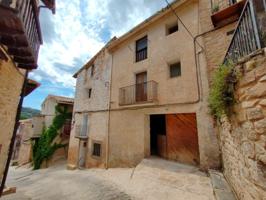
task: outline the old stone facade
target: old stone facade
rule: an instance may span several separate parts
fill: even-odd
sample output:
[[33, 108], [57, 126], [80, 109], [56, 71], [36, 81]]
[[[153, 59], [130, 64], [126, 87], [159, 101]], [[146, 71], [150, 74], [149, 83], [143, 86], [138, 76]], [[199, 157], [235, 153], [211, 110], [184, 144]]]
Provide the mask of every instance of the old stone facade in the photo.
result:
[[237, 103], [234, 108], [235, 113], [230, 119], [224, 118], [220, 126], [220, 132], [219, 137], [223, 163], [224, 173], [240, 200], [263, 200], [266, 196], [266, 55], [264, 50], [253, 58], [249, 58], [237, 67], [243, 71], [243, 75], [236, 88], [236, 97]]
[[[158, 14], [160, 19], [152, 21], [138, 27], [131, 33], [114, 42], [113, 46], [113, 61], [111, 99], [111, 106], [109, 138], [109, 156], [108, 163], [110, 167], [126, 166], [134, 166], [140, 162], [143, 158], [151, 155], [150, 116], [155, 115], [185, 114], [196, 113], [196, 120], [198, 144], [200, 159], [199, 164], [202, 168], [215, 167], [219, 167], [219, 153], [217, 147], [217, 143], [216, 136], [213, 130], [212, 120], [208, 113], [206, 98], [208, 90], [208, 84], [206, 62], [204, 54], [199, 54], [199, 62], [195, 60], [194, 45], [193, 40], [182, 25], [178, 23], [179, 30], [172, 34], [167, 35], [167, 27], [173, 25], [176, 21], [175, 15], [169, 10], [162, 14]], [[158, 85], [157, 97], [156, 101], [147, 103], [133, 103], [133, 105], [121, 105], [119, 97], [120, 93], [120, 88], [126, 87], [136, 83], [136, 74], [142, 72], [147, 72], [147, 81], [155, 81]], [[193, 35], [198, 35], [202, 32], [197, 28], [200, 20], [195, 13], [198, 13], [198, 3], [190, 1], [178, 1], [173, 7]], [[135, 49], [136, 41], [144, 36], [148, 36], [148, 58], [140, 62], [134, 61], [135, 51], [130, 51], [130, 49]], [[170, 78], [170, 65], [181, 62], [181, 76]], [[196, 69], [198, 63], [200, 63], [200, 69]], [[200, 70], [201, 77], [199, 77], [198, 70]], [[119, 45], [114, 44], [119, 42]]]
[[[151, 155], [150, 117], [154, 115], [163, 115], [168, 118], [174, 115], [194, 114], [197, 136], [197, 144], [193, 147], [199, 151], [199, 159], [196, 163], [204, 169], [212, 167], [216, 168], [220, 166], [220, 160], [216, 133], [213, 127], [213, 121], [208, 112], [207, 100], [209, 84], [209, 74], [221, 63], [233, 34], [226, 34], [235, 27], [236, 21], [230, 23], [221, 27], [214, 27], [211, 17], [212, 13], [211, 1], [203, 0], [199, 2], [191, 1], [176, 1], [172, 5], [186, 27], [177, 22], [176, 17], [169, 8], [165, 8], [121, 37], [111, 42], [106, 49], [97, 54], [91, 61], [76, 74], [77, 80], [74, 110], [73, 128], [71, 134], [68, 163], [70, 167], [78, 167], [81, 160], [85, 167], [101, 166], [112, 167], [123, 167], [134, 166], [140, 162], [143, 158]], [[145, 81], [152, 86], [147, 87], [148, 101], [137, 104], [136, 89], [136, 75], [145, 72]], [[148, 57], [140, 62], [136, 61], [136, 49], [137, 41], [146, 37]], [[170, 78], [170, 66], [177, 63], [181, 64], [181, 76]], [[100, 158], [93, 156], [95, 142], [101, 146], [101, 154]], [[75, 139], [82, 131], [86, 130], [85, 138]], [[158, 136], [163, 143], [165, 143], [165, 136]], [[190, 36], [186, 28], [195, 36], [195, 40]], [[98, 71], [95, 76], [91, 76], [92, 70]], [[129, 93], [126, 88], [134, 88]]]
[[[78, 72], [73, 76], [77, 78], [73, 117], [73, 128], [71, 134], [68, 157], [68, 167], [105, 167], [106, 159], [106, 144], [108, 129], [109, 107], [110, 85], [111, 75], [112, 57], [109, 53], [106, 47], [105, 47], [93, 58]], [[102, 146], [98, 156], [93, 156], [93, 151], [95, 143]]]
[[[66, 106], [67, 108], [67, 112], [72, 114], [73, 110], [74, 99], [62, 96], [48, 95], [44, 101], [43, 102], [41, 108], [41, 114], [43, 117], [44, 123], [44, 127], [47, 128], [52, 124], [53, 120], [56, 115], [56, 106]], [[67, 121], [66, 122], [59, 134], [55, 139], [54, 142], [64, 144], [69, 144], [70, 133], [71, 129], [71, 119]], [[61, 148], [57, 150], [49, 161], [46, 165], [47, 166], [51, 165], [58, 160], [62, 159], [66, 159], [68, 154], [68, 146], [65, 148]]]
[[9, 148], [10, 143], [13, 132], [19, 99], [19, 98], [24, 80], [24, 71], [18, 69], [11, 59], [7, 54], [4, 48], [0, 47], [0, 84], [1, 82], [0, 89], [0, 176], [1, 180], [4, 170], [8, 154]]
[[19, 166], [28, 163], [32, 161], [32, 143], [35, 139], [39, 138], [43, 130], [44, 126], [44, 117], [42, 116], [36, 116], [32, 118], [25, 120], [20, 120], [15, 143], [13, 153], [12, 159], [14, 164], [15, 163], [19, 165]]

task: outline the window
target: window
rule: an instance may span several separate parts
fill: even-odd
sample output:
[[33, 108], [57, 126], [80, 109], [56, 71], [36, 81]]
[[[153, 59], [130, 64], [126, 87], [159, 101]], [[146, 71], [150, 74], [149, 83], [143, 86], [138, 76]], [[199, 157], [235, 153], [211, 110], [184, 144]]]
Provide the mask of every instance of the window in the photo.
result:
[[88, 128], [88, 114], [84, 114], [83, 116], [83, 120], [81, 126], [80, 136], [83, 137], [87, 137], [88, 135], [87, 136]]
[[101, 155], [101, 144], [99, 143], [95, 143], [97, 142], [93, 143], [93, 150], [92, 155], [98, 157], [102, 156]]
[[179, 62], [171, 65], [170, 66], [170, 78], [181, 76], [181, 63]]
[[143, 60], [147, 58], [147, 50], [148, 40], [147, 36], [144, 37], [136, 41], [136, 62], [142, 61]]
[[91, 98], [92, 93], [92, 89], [90, 87], [88, 90], [88, 98]]
[[179, 30], [178, 23], [176, 23], [173, 25], [168, 27], [167, 30], [167, 35], [169, 35], [173, 33], [178, 31]]
[[91, 77], [93, 77], [94, 73], [95, 67], [93, 64], [91, 67]]

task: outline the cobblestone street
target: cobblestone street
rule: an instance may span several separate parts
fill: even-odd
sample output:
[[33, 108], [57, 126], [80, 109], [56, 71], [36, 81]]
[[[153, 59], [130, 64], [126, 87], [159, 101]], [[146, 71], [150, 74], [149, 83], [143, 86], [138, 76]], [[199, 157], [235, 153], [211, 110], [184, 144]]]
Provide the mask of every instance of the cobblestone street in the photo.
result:
[[213, 190], [210, 178], [196, 168], [159, 159], [153, 158], [144, 161], [134, 169], [112, 169], [106, 170], [100, 169], [78, 170], [70, 171], [65, 169], [65, 165], [61, 164], [51, 168], [37, 171], [31, 171], [30, 169], [22, 168], [15, 169], [14, 166], [10, 169], [7, 186], [17, 186], [17, 193], [15, 194], [4, 196], [3, 200], [67, 200], [118, 200], [140, 199], [155, 200], [214, 200]]

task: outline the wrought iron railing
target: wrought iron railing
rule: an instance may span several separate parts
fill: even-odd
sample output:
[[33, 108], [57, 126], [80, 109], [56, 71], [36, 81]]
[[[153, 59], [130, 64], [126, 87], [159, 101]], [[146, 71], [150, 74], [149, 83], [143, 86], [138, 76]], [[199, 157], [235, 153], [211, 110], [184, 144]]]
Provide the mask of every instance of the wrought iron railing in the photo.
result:
[[12, 9], [14, 9], [22, 23], [23, 27], [24, 34], [26, 35], [28, 43], [31, 48], [34, 59], [37, 61], [38, 56], [39, 48], [42, 43], [41, 28], [40, 30], [39, 15], [38, 6], [36, 0], [15, 0], [17, 1], [11, 0], [0, 0], [0, 4], [3, 6], [8, 7]]
[[[263, 36], [265, 33], [265, 27], [263, 25], [259, 25], [257, 19], [259, 12], [257, 12], [256, 7], [254, 4], [253, 0], [248, 0], [245, 5], [240, 18], [227, 52], [225, 58], [224, 62], [228, 61], [229, 60], [235, 62], [236, 62], [241, 58], [252, 53], [253, 52], [265, 46], [264, 42], [263, 41]], [[260, 5], [258, 6], [263, 6], [263, 1], [265, 0], [256, 0], [256, 4]], [[265, 9], [261, 14], [265, 16], [266, 14]]]
[[158, 91], [158, 83], [154, 81], [147, 81], [149, 82], [140, 83], [125, 87], [119, 89], [119, 105], [130, 105], [140, 103], [153, 102], [157, 101]]

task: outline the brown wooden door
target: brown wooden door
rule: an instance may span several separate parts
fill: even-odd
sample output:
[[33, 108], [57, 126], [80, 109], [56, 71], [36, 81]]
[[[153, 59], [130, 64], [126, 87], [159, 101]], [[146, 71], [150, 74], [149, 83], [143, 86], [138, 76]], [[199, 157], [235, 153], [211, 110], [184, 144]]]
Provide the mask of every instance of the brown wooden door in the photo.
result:
[[181, 162], [195, 165], [199, 165], [199, 155], [198, 140], [197, 129], [196, 114], [172, 114], [166, 115], [167, 150], [168, 159]]
[[136, 74], [136, 102], [147, 101], [147, 72], [141, 72], [143, 73]]

